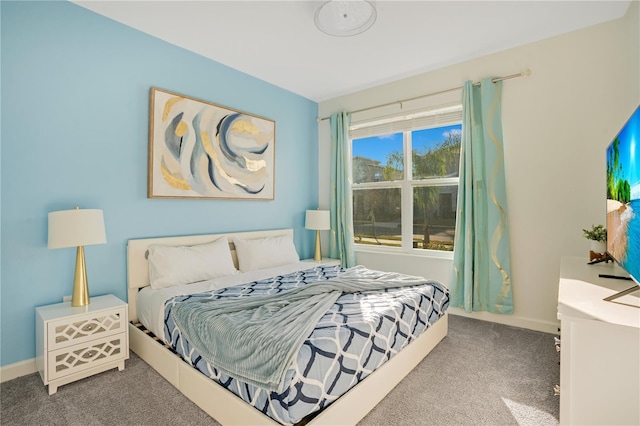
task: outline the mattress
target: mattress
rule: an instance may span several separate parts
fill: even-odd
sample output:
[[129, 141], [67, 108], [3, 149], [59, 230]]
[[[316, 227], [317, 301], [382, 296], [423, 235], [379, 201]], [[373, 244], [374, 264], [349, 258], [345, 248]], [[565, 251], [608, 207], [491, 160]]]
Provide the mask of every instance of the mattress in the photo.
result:
[[344, 271], [339, 266], [317, 266], [309, 269], [309, 263], [303, 262], [283, 268], [237, 275], [177, 288], [142, 291], [137, 306], [141, 322], [169, 345], [189, 364], [281, 424], [296, 424], [320, 411], [362, 380], [421, 334], [446, 313], [449, 301], [448, 289], [437, 282], [413, 287], [393, 288], [378, 292], [343, 294], [319, 321], [314, 330], [302, 346], [293, 365], [287, 372], [285, 389], [281, 392], [273, 392], [242, 382], [219, 371], [199, 354], [175, 325], [171, 313], [172, 307], [186, 300], [221, 299], [231, 297], [250, 297], [257, 294], [273, 294], [321, 280], [332, 279]]

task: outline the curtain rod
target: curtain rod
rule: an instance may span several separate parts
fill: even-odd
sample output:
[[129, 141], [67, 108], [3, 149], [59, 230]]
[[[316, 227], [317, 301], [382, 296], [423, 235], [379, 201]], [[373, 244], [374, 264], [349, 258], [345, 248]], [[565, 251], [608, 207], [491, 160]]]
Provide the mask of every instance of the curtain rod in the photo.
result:
[[[459, 90], [463, 89], [463, 85], [458, 87], [452, 88], [414, 97], [387, 103], [352, 111], [349, 113], [353, 114], [370, 110], [388, 106], [396, 104], [400, 104], [411, 101], [423, 98], [437, 95]], [[491, 80], [494, 83], [501, 81], [506, 80], [523, 76], [530, 76], [532, 72], [528, 69], [522, 72], [500, 77], [497, 77]], [[325, 117], [319, 118], [316, 120], [319, 122], [329, 119], [331, 117]], [[481, 82], [477, 82], [472, 85], [475, 86], [479, 86]]]

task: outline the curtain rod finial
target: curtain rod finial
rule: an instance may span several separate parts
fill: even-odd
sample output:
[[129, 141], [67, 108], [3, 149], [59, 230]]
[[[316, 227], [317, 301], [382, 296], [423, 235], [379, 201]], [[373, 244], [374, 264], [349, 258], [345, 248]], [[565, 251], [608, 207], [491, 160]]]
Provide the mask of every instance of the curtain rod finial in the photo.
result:
[[529, 75], [530, 77], [532, 73], [530, 69], [528, 69], [524, 71], [523, 70], [522, 75], [528, 77]]

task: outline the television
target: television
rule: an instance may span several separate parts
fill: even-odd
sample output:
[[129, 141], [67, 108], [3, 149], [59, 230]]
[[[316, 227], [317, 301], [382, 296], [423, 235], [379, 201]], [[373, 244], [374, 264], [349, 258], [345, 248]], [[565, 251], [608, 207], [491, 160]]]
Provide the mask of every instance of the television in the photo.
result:
[[640, 150], [640, 105], [627, 121], [606, 149], [606, 190], [607, 194], [606, 209], [606, 220], [607, 236], [606, 240], [607, 254], [629, 274], [635, 285], [626, 290], [604, 299], [610, 301], [634, 292], [640, 289]]

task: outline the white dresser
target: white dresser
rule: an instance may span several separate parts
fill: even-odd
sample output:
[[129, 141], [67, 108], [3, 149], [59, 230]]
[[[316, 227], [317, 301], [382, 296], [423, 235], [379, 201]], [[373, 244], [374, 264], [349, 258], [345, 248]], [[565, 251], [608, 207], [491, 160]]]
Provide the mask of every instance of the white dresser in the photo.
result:
[[[612, 263], [588, 265], [586, 258], [572, 257], [562, 257], [558, 301], [558, 318], [561, 322], [560, 407], [560, 425], [640, 425], [640, 308], [606, 301], [602, 299], [634, 285], [631, 281], [602, 278], [598, 274], [624, 275], [624, 271]], [[640, 293], [636, 293], [618, 301], [634, 304], [640, 300]]]
[[113, 295], [91, 297], [89, 306], [79, 307], [72, 307], [70, 302], [55, 304], [36, 308], [36, 364], [44, 384], [48, 385], [49, 395], [54, 394], [59, 386], [117, 367], [120, 371], [124, 369], [125, 360], [129, 358], [129, 346], [127, 316], [127, 304]]

